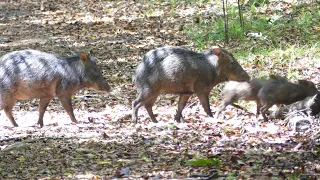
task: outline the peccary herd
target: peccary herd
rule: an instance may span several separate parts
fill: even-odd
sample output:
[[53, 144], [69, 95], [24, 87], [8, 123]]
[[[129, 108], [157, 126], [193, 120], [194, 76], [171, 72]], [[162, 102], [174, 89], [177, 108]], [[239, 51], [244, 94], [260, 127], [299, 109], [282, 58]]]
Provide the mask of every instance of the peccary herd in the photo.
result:
[[[256, 79], [251, 78], [235, 59], [231, 53], [219, 47], [212, 47], [209, 51], [202, 53], [195, 52], [179, 47], [166, 46], [149, 51], [145, 54], [141, 63], [139, 64], [133, 77], [133, 81], [137, 90], [137, 97], [132, 103], [132, 119], [135, 124], [138, 120], [138, 111], [141, 106], [145, 107], [152, 121], [157, 122], [156, 118], [151, 108], [160, 94], [179, 94], [178, 109], [174, 118], [177, 122], [181, 122], [182, 112], [192, 94], [197, 96], [204, 110], [208, 116], [213, 117], [209, 102], [209, 94], [213, 87], [220, 83], [228, 81], [223, 91], [223, 101], [215, 115], [217, 119], [220, 113], [229, 105], [241, 108], [233, 103], [239, 100], [255, 101], [257, 105], [257, 116], [261, 112], [264, 119], [267, 120], [267, 112], [270, 107], [276, 104], [290, 104], [304, 99], [309, 96], [316, 95], [318, 91], [313, 82], [305, 80], [300, 80], [296, 83], [289, 82], [286, 78], [276, 75], [271, 75], [268, 80]], [[88, 88], [107, 93], [111, 91], [111, 87], [107, 83], [92, 56], [85, 53], [68, 57], [62, 57], [47, 53], [35, 50], [23, 50], [9, 53], [3, 56], [0, 60], [0, 110], [3, 110], [14, 127], [18, 126], [12, 114], [12, 110], [17, 100], [21, 100], [33, 98], [40, 98], [38, 125], [43, 128], [43, 116], [50, 101], [55, 97], [59, 99], [63, 107], [71, 118], [72, 123], [78, 123], [74, 115], [71, 100], [72, 95], [77, 91], [84, 88]]]

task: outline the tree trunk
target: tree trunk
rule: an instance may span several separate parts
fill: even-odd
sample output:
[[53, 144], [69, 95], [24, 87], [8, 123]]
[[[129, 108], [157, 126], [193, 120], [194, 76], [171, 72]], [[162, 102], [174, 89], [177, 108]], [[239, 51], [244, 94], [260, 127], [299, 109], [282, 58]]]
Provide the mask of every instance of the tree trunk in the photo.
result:
[[224, 22], [225, 38], [226, 43], [228, 44], [229, 39], [228, 34], [228, 16], [226, 10], [227, 12], [227, 0], [222, 0], [223, 4], [223, 8]]
[[240, 0], [238, 0], [238, 10], [240, 25], [241, 25], [242, 33], [244, 33], [244, 24], [242, 10], [242, 6], [240, 2]]

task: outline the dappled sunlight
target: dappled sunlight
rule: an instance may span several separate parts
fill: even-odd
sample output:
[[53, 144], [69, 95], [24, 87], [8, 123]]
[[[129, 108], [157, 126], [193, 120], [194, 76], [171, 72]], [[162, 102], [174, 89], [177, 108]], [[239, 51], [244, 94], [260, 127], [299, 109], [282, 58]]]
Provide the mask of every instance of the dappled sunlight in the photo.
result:
[[[34, 14], [34, 19], [30, 19], [23, 21], [28, 24], [47, 25], [61, 25], [61, 23], [66, 24], [64, 25], [72, 24], [80, 22], [81, 23], [87, 24], [94, 23], [101, 24], [105, 23], [107, 24], [114, 23], [114, 18], [109, 15], [104, 15], [98, 16], [97, 14], [88, 12], [82, 13], [77, 13], [62, 11], [48, 11], [44, 12], [41, 12]], [[38, 18], [41, 17], [41, 19]]]
[[[160, 94], [152, 109], [159, 123], [152, 122], [144, 106], [139, 109], [137, 125], [132, 121], [132, 102], [137, 98], [137, 85], [132, 80], [133, 74], [146, 53], [152, 49], [164, 46], [180, 46], [196, 52], [207, 52], [211, 46], [220, 46], [231, 52], [248, 74], [254, 78], [267, 78], [271, 74], [279, 74], [294, 82], [300, 79], [307, 79], [320, 85], [319, 43], [314, 43], [317, 39], [319, 13], [311, 13], [316, 8], [308, 4], [311, 0], [279, 0], [257, 1], [242, 0], [245, 19], [245, 33], [237, 29], [238, 11], [237, 0], [228, 0], [229, 33], [236, 31], [238, 36], [232, 36], [229, 43], [224, 42], [222, 1], [184, 1], [180, 0], [168, 1], [156, 0], [152, 1], [62, 0], [38, 0], [26, 1], [6, 0], [0, 2], [0, 48], [0, 56], [16, 50], [35, 49], [63, 56], [78, 54], [82, 52], [90, 53], [97, 61], [98, 67], [113, 90], [110, 94], [84, 89], [72, 95], [72, 106], [78, 123], [74, 125], [58, 99], [54, 98], [49, 104], [43, 118], [44, 127], [37, 126], [39, 99], [33, 99], [17, 102], [13, 109], [13, 115], [19, 127], [14, 127], [7, 118], [4, 111], [0, 110], [0, 179], [166, 179], [299, 179], [317, 178], [320, 171], [319, 152], [319, 116], [312, 117], [308, 126], [302, 124], [302, 128], [295, 128], [296, 123], [286, 119], [270, 119], [266, 122], [261, 115], [256, 118], [256, 103], [240, 100], [236, 103], [245, 109], [243, 110], [230, 106], [225, 108], [218, 118], [209, 117], [195, 95], [191, 96], [183, 111], [180, 124], [173, 119], [177, 111], [179, 94]], [[221, 83], [210, 91], [210, 108], [213, 114], [217, 113], [222, 102], [222, 88], [225, 84]], [[273, 106], [269, 112], [274, 112], [280, 108]], [[192, 159], [199, 164], [189, 164]], [[204, 84], [194, 88], [204, 88]], [[152, 77], [145, 75], [141, 79]], [[192, 58], [195, 62], [200, 59]]]
[[6, 43], [2, 43], [1, 42], [0, 47], [15, 47], [23, 45], [26, 46], [37, 43], [40, 44], [45, 44], [47, 40], [48, 39], [22, 39], [24, 40], [19, 40], [12, 42]]

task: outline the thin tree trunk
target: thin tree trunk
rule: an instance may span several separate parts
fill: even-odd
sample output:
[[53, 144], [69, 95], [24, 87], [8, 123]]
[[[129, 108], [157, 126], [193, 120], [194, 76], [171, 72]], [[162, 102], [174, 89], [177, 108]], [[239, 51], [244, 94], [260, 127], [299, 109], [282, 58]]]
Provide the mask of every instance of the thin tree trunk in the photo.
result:
[[240, 4], [240, 0], [238, 0], [238, 12], [239, 16], [240, 24], [242, 31], [243, 33], [244, 31], [244, 24], [242, 10], [242, 5]]
[[223, 1], [225, 0], [222, 0], [223, 4], [223, 8], [224, 22], [225, 36], [225, 40], [228, 45], [229, 36], [228, 38], [228, 16], [226, 11], [227, 7], [227, 0]]

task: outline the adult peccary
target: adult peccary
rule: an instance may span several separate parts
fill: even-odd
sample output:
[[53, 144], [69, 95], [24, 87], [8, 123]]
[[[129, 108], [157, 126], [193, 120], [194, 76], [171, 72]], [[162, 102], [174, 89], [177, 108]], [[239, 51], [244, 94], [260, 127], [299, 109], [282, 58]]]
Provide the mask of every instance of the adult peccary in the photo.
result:
[[43, 126], [43, 116], [47, 106], [52, 98], [58, 97], [62, 105], [70, 117], [73, 123], [77, 122], [73, 112], [71, 101], [71, 96], [77, 91], [83, 88], [89, 88], [104, 92], [110, 92], [110, 87], [102, 75], [93, 58], [85, 53], [81, 53], [79, 55], [68, 57], [60, 57], [47, 53], [35, 50], [24, 50], [20, 51], [14, 51], [3, 56], [0, 60], [0, 109], [4, 109], [5, 112], [8, 118], [14, 126], [18, 126], [13, 117], [12, 113], [12, 109], [18, 99], [19, 100], [34, 98], [40, 98], [38, 125]]
[[251, 101], [255, 101], [257, 106], [256, 111], [256, 113], [257, 117], [260, 113], [260, 107], [261, 109], [260, 101], [258, 97], [258, 93], [264, 84], [273, 80], [278, 80], [287, 81], [287, 79], [278, 75], [270, 75], [269, 79], [268, 80], [262, 79], [258, 79], [254, 78], [249, 82], [243, 82], [231, 81], [227, 83], [223, 89], [222, 93], [223, 97], [222, 103], [219, 107], [217, 113], [216, 111], [215, 118], [217, 119], [220, 113], [229, 105], [231, 105], [237, 108], [242, 109], [244, 109], [240, 106], [233, 103], [237, 102], [239, 100]]
[[263, 87], [259, 90], [258, 95], [259, 100], [260, 98], [261, 108], [261, 114], [262, 114], [265, 121], [267, 121], [266, 113], [269, 108], [275, 104], [283, 104], [287, 105], [304, 99], [309, 96], [310, 96], [314, 95], [318, 93], [318, 91], [314, 83], [310, 81], [304, 80], [299, 80], [297, 84], [293, 83], [287, 81], [287, 82], [279, 80], [274, 80], [263, 85]]
[[229, 80], [242, 81], [249, 81], [250, 77], [243, 69], [234, 58], [232, 54], [221, 48], [217, 47], [212, 47], [208, 52], [202, 53], [195, 52], [179, 47], [170, 47], [168, 46], [155, 49], [146, 53], [140, 65], [137, 67], [133, 81], [135, 82], [137, 89], [137, 99], [133, 101], [132, 106], [133, 110], [132, 117], [134, 122], [137, 123], [137, 117], [138, 109], [143, 105], [144, 105], [152, 121], [157, 122], [152, 110], [152, 107], [157, 98], [160, 93], [173, 93], [180, 94], [177, 113], [175, 116], [175, 121], [180, 122], [181, 114], [190, 96], [195, 93], [208, 116], [212, 117], [212, 113], [209, 104], [209, 94], [212, 88], [219, 83]]

